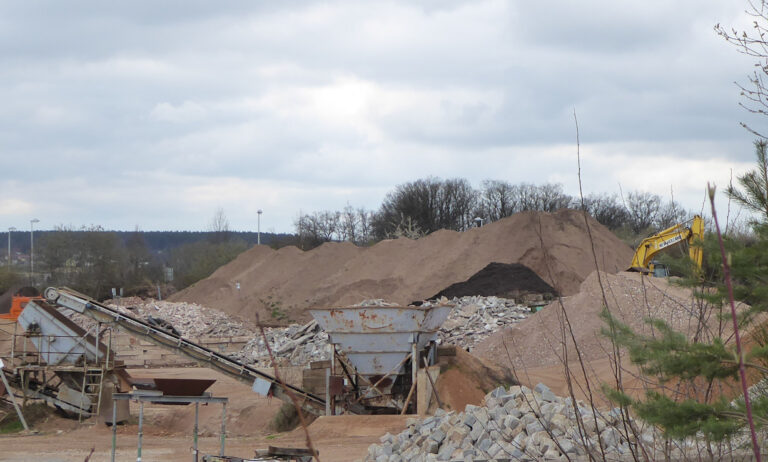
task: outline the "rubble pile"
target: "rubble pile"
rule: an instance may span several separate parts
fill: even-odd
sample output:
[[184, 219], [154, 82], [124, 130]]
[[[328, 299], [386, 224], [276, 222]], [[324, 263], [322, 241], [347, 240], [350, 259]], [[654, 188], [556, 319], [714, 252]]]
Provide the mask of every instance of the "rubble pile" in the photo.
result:
[[[264, 328], [265, 335], [278, 365], [283, 366], [305, 366], [314, 361], [326, 360], [330, 358], [328, 344], [328, 334], [320, 330], [315, 320], [303, 325], [294, 324], [286, 328]], [[229, 355], [236, 360], [261, 367], [268, 367], [272, 365], [260, 331], [256, 336], [247, 343], [239, 352]]]
[[[524, 386], [500, 387], [485, 396], [485, 406], [467, 405], [464, 412], [438, 410], [435, 415], [422, 420], [410, 419], [408, 427], [398, 435], [387, 434], [380, 438], [381, 443], [370, 446], [365, 461], [407, 461], [411, 462], [442, 461], [511, 460], [517, 461], [586, 459], [588, 450], [600, 460], [623, 460], [631, 456], [630, 440], [636, 451], [636, 441], [640, 441], [647, 447], [655, 441], [655, 434], [649, 429], [640, 430], [636, 421], [625, 427], [618, 407], [606, 413], [600, 413], [578, 400], [574, 408], [572, 399], [555, 396], [544, 384], [539, 384], [532, 390]], [[578, 411], [585, 432], [580, 433], [576, 417]], [[635, 428], [629, 437], [625, 428]]]
[[475, 345], [497, 331], [526, 319], [531, 313], [529, 306], [516, 304], [514, 300], [491, 296], [487, 297], [479, 296], [465, 296], [450, 300], [442, 298], [432, 302], [425, 302], [424, 306], [435, 305], [455, 305], [454, 309], [439, 330], [438, 339], [441, 344], [454, 345], [471, 351]]
[[248, 336], [255, 336], [257, 331], [255, 325], [250, 325], [224, 312], [193, 303], [160, 301], [151, 299], [145, 300], [135, 297], [122, 299], [118, 304], [114, 300], [107, 305], [112, 308], [162, 327], [165, 323], [169, 324], [185, 338], [192, 338], [204, 336], [221, 337]]

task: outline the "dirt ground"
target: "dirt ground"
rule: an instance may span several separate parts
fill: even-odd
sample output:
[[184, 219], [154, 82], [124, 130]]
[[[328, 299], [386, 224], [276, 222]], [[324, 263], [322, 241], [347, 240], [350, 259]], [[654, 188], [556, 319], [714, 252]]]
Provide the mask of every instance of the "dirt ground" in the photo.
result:
[[[262, 397], [252, 392], [248, 386], [208, 369], [198, 368], [130, 370], [134, 377], [214, 378], [218, 381], [209, 389], [215, 396], [228, 396], [226, 455], [242, 457], [253, 457], [253, 450], [273, 445], [292, 447], [305, 447], [305, 439], [302, 428], [286, 433], [272, 434], [267, 427], [282, 401]], [[0, 435], [0, 461], [28, 461], [33, 459], [38, 462], [83, 461], [93, 447], [92, 461], [109, 461], [111, 445], [111, 427], [91, 421], [80, 424], [75, 420], [52, 417], [35, 428], [40, 433], [28, 435]], [[405, 428], [405, 420], [410, 416], [336, 416], [319, 418], [309, 426], [311, 437], [324, 461], [352, 462], [363, 458], [369, 445], [378, 441], [380, 436], [387, 432], [396, 433]], [[194, 422], [194, 406], [167, 406], [145, 405], [145, 416], [142, 461], [189, 461], [192, 456], [192, 430]], [[201, 406], [199, 424], [200, 431], [199, 448], [201, 454], [218, 454], [220, 445], [221, 405]], [[132, 417], [128, 424], [118, 426], [116, 459], [122, 461], [136, 460], [138, 405], [132, 404]]]
[[[91, 425], [69, 432], [54, 432], [25, 436], [0, 436], [0, 460], [18, 462], [34, 461], [39, 462], [82, 462], [94, 447], [93, 461], [109, 461], [111, 442], [111, 433], [108, 427], [100, 425]], [[352, 462], [364, 458], [369, 445], [379, 441], [379, 437], [387, 432], [398, 433], [405, 428], [405, 421], [409, 416], [336, 416], [320, 418], [309, 426], [313, 443], [320, 452], [320, 460], [334, 462]], [[192, 436], [159, 436], [147, 431], [143, 438], [142, 461], [188, 462], [192, 456]], [[252, 458], [254, 449], [265, 448], [269, 445], [289, 447], [306, 447], [302, 429], [287, 433], [268, 436], [226, 438], [226, 455]], [[137, 437], [137, 425], [129, 425], [118, 429], [116, 461], [136, 461]], [[220, 441], [217, 435], [199, 438], [199, 454], [219, 454]]]

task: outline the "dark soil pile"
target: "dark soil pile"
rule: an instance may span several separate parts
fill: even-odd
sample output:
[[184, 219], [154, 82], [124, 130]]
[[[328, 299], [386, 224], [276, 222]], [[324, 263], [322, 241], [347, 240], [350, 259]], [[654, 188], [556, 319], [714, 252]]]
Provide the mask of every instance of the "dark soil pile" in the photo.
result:
[[557, 291], [528, 267], [519, 263], [504, 263], [492, 262], [464, 282], [452, 284], [431, 298], [436, 299], [442, 297], [450, 298], [468, 296], [496, 296], [504, 298], [517, 298], [531, 294], [540, 294], [546, 297], [552, 297], [557, 295]]

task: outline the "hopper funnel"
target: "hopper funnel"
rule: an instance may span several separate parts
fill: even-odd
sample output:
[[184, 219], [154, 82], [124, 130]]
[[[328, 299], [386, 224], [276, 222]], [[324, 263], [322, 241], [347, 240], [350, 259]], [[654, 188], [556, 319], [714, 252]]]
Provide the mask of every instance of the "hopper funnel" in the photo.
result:
[[453, 306], [354, 306], [347, 307], [316, 309], [309, 310], [321, 329], [329, 334], [329, 341], [337, 346], [338, 351], [343, 352], [355, 368], [359, 374], [367, 376], [385, 375], [391, 371], [410, 353], [415, 342], [418, 352], [437, 338], [437, 331], [452, 310]]

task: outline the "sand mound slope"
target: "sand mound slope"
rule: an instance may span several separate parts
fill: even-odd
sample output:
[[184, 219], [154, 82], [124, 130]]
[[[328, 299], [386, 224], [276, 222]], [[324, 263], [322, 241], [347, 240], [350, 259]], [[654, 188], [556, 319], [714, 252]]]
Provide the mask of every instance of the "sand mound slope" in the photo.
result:
[[[563, 210], [555, 213], [523, 212], [483, 227], [460, 233], [442, 230], [418, 240], [400, 239], [383, 241], [369, 248], [360, 248], [348, 243], [327, 243], [313, 250], [304, 252], [294, 247], [273, 250], [263, 246], [250, 249], [206, 279], [174, 295], [170, 300], [194, 302], [250, 318], [257, 309], [264, 322], [276, 322], [286, 319], [302, 321], [310, 318], [305, 311], [308, 307], [352, 304], [368, 298], [382, 298], [400, 304], [430, 297], [452, 284], [465, 281], [492, 262], [523, 264], [531, 269], [561, 294], [574, 294], [584, 278], [594, 270], [594, 261], [583, 215], [574, 210]], [[612, 273], [625, 269], [632, 256], [632, 250], [596, 221], [589, 219], [600, 269]], [[241, 283], [240, 294], [235, 287], [236, 281]]]
[[[653, 328], [643, 320], [650, 317], [664, 320], [669, 326], [691, 338], [695, 335], [696, 319], [699, 314], [699, 305], [691, 290], [674, 285], [662, 278], [643, 277], [638, 273], [599, 274], [595, 272], [584, 281], [578, 294], [562, 299], [563, 307], [570, 323], [592, 386], [599, 394], [599, 383], [615, 384], [610, 341], [600, 333], [605, 324], [598, 316], [604, 305], [600, 282], [605, 289], [605, 295], [610, 312], [638, 333], [654, 336]], [[513, 369], [518, 380], [527, 385], [543, 382], [556, 393], [567, 395], [567, 385], [564, 375], [562, 339], [562, 327], [565, 321], [559, 302], [555, 301], [536, 314], [510, 328], [495, 333], [473, 348], [473, 354]], [[624, 387], [631, 393], [641, 395], [649, 384], [624, 355], [622, 362]], [[573, 340], [567, 338], [568, 356], [571, 369], [581, 387], [577, 386], [576, 395], [585, 398], [583, 374], [577, 360]], [[709, 316], [706, 330], [698, 334], [704, 339], [719, 335], [727, 339], [730, 328], [727, 322], [721, 324], [714, 316]]]

